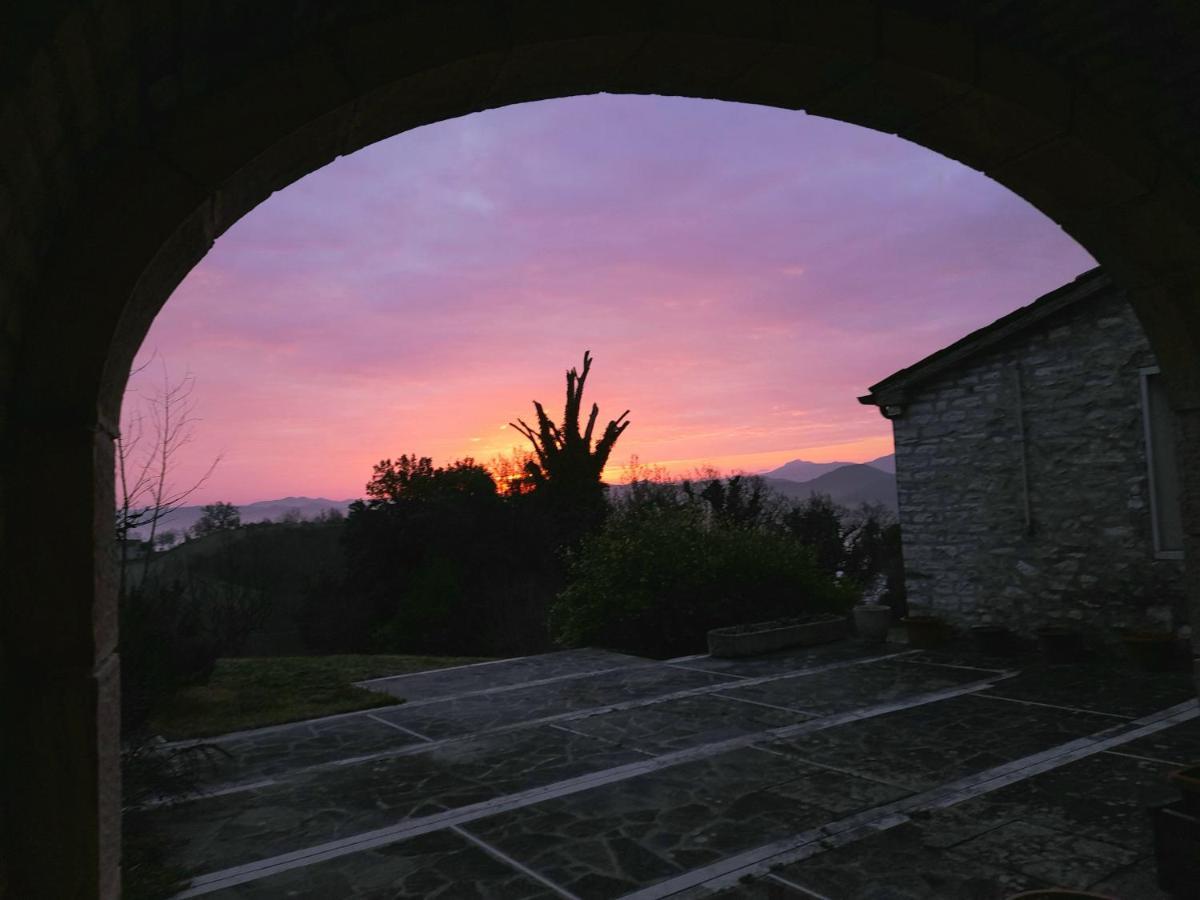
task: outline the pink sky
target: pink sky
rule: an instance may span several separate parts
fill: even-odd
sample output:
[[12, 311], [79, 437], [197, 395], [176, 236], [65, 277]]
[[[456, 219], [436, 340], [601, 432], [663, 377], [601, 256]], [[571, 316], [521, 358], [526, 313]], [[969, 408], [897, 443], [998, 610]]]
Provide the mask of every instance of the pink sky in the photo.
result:
[[[632, 424], [613, 455], [685, 473], [700, 465], [760, 472], [794, 458], [862, 461], [892, 451], [889, 423], [854, 399], [873, 383], [1093, 266], [1089, 255], [1041, 213], [981, 174], [892, 136], [784, 110], [677, 98], [595, 96], [520, 105], [428, 126], [366, 148], [307, 177], [264, 203], [232, 228], [178, 288], [150, 330], [141, 359], [156, 355], [175, 374], [193, 373], [200, 420], [176, 480], [185, 482], [221, 453], [221, 465], [192, 502], [247, 502], [293, 495], [358, 498], [377, 460], [411, 451], [442, 462], [470, 454], [483, 461], [522, 443], [507, 421], [531, 417], [534, 397], [559, 412], [565, 371], [589, 348], [595, 357], [587, 398], [601, 403], [601, 423], [630, 407]], [[152, 367], [130, 385], [144, 394]]]

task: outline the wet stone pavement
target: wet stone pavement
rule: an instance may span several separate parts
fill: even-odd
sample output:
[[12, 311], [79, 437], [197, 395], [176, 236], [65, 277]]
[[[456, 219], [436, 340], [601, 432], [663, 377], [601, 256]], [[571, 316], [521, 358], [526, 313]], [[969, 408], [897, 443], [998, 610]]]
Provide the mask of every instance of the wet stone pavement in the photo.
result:
[[1165, 775], [1200, 756], [1200, 710], [1187, 675], [1149, 675], [1114, 666], [1044, 667], [1029, 659], [996, 659], [843, 642], [746, 660], [700, 657], [655, 661], [599, 650], [576, 650], [377, 680], [364, 685], [407, 700], [402, 705], [229, 735], [214, 741], [225, 753], [208, 773], [199, 796], [134, 812], [171, 841], [173, 860], [194, 875], [183, 897], [242, 898], [608, 898], [612, 897], [999, 898], [1037, 887], [1064, 886], [1131, 900], [1158, 899], [1147, 805], [1171, 798]]

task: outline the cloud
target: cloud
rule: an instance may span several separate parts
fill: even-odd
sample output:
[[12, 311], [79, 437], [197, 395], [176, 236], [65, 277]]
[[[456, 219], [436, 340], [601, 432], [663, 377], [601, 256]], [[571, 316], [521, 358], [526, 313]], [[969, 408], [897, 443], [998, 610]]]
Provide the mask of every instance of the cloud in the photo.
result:
[[275, 195], [233, 227], [177, 290], [146, 339], [176, 369], [194, 371], [203, 421], [191, 449], [198, 466], [220, 446], [229, 452], [203, 498], [245, 501], [287, 494], [357, 495], [377, 458], [413, 450], [443, 459], [504, 445], [517, 436], [497, 425], [530, 412], [533, 397], [558, 407], [564, 370], [591, 348], [597, 360], [589, 390], [607, 416], [631, 407], [633, 423], [617, 452], [655, 460], [755, 460], [774, 453], [814, 456], [827, 446], [858, 447], [865, 460], [888, 442], [888, 423], [854, 401], [869, 384], [1090, 268], [1088, 255], [1030, 205], [975, 171], [894, 137], [789, 111], [678, 98], [594, 96], [519, 105], [416, 129], [339, 160]]

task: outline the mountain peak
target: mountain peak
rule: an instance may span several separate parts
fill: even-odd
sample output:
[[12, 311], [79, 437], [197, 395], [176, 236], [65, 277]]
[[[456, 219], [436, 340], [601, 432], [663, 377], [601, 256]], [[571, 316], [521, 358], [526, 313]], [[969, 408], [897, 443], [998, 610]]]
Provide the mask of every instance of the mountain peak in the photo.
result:
[[844, 461], [826, 462], [813, 462], [800, 459], [793, 460], [774, 470], [763, 473], [764, 477], [800, 482], [807, 482], [844, 467], [864, 465], [891, 474], [895, 473], [894, 454], [890, 454], [865, 463], [857, 463]]

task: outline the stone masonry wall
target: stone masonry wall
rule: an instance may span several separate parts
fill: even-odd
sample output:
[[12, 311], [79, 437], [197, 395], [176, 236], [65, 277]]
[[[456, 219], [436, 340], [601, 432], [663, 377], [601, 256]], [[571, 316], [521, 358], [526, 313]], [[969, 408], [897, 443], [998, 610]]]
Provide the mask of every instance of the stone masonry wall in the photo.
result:
[[[1156, 364], [1142, 328], [1122, 295], [1112, 292], [1076, 304], [1021, 336], [918, 388], [894, 426], [899, 503], [911, 610], [939, 614], [958, 627], [995, 622], [1027, 635], [1043, 624], [1072, 623], [1099, 634], [1120, 625], [1144, 628], [1175, 627], [1186, 621], [1182, 561], [1154, 559], [1139, 368]], [[1022, 453], [1027, 457], [1029, 526], [1026, 522]]]

